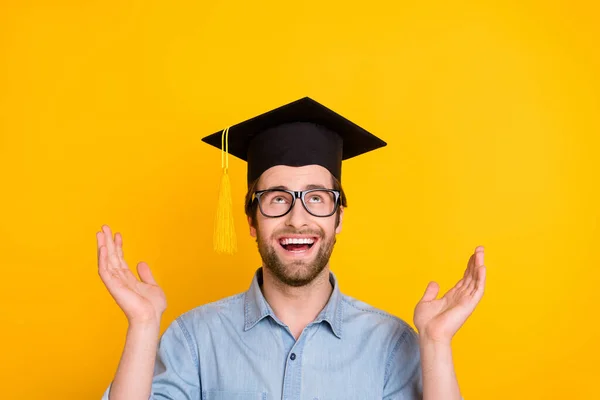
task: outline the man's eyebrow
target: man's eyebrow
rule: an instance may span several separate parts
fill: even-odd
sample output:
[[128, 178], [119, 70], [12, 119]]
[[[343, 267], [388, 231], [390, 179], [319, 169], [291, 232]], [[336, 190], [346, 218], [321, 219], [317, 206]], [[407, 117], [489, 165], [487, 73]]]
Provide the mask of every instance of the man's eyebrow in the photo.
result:
[[278, 185], [280, 186], [274, 186], [268, 187], [265, 189], [261, 189], [264, 190], [289, 190], [288, 187], [287, 187], [283, 185]]
[[327, 188], [323, 185], [315, 184], [310, 184], [312, 185], [307, 185], [305, 188], [305, 190], [316, 189], [325, 189]]

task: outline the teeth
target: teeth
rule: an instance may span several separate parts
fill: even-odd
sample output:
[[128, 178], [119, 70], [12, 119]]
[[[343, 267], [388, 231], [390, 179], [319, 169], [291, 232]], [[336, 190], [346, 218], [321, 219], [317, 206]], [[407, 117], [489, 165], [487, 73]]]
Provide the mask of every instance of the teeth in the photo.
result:
[[298, 244], [313, 244], [314, 242], [315, 241], [311, 238], [285, 238], [280, 240], [281, 245]]

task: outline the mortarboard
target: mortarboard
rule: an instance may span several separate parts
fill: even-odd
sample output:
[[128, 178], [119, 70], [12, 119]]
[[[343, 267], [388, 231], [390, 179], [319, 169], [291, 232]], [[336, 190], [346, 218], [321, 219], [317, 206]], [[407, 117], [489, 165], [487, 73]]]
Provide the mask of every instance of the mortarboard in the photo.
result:
[[308, 97], [304, 97], [203, 138], [204, 142], [222, 150], [223, 176], [220, 190], [218, 211], [216, 216], [214, 246], [217, 252], [232, 253], [236, 248], [231, 206], [230, 184], [227, 172], [228, 166], [227, 158], [229, 154], [248, 162], [247, 177], [248, 183], [252, 182], [268, 169], [276, 165], [301, 166], [317, 164], [324, 167], [330, 171], [334, 177], [341, 181], [341, 167], [342, 161], [376, 149], [385, 146], [385, 142], [346, 118]]

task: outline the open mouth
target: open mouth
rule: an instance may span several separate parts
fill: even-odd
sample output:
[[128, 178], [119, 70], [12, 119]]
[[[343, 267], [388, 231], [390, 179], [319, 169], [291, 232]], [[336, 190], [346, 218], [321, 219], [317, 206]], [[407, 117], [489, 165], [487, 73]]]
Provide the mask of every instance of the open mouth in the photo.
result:
[[305, 252], [311, 249], [318, 239], [313, 237], [293, 238], [279, 238], [280, 245], [287, 251], [296, 253]]

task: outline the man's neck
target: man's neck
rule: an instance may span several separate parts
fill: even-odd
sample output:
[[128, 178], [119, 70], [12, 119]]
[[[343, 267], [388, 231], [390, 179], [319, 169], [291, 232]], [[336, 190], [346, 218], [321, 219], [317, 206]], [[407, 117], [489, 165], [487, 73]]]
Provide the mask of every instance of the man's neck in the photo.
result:
[[308, 324], [313, 322], [326, 305], [332, 293], [333, 289], [329, 280], [329, 267], [327, 266], [312, 282], [307, 285], [300, 287], [293, 287], [284, 284], [271, 274], [268, 269], [263, 268], [263, 284], [262, 291], [265, 298], [275, 314], [282, 322], [288, 326], [296, 340]]

